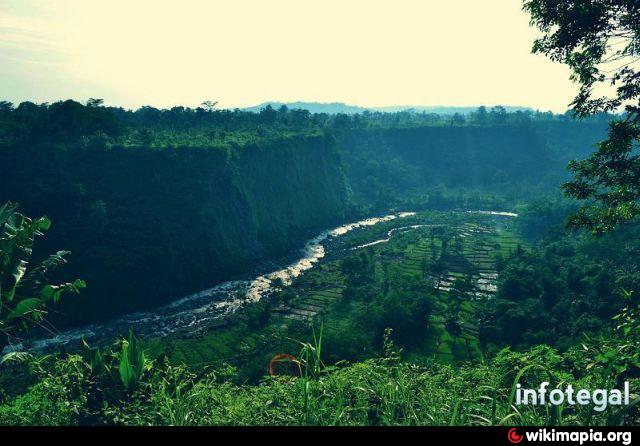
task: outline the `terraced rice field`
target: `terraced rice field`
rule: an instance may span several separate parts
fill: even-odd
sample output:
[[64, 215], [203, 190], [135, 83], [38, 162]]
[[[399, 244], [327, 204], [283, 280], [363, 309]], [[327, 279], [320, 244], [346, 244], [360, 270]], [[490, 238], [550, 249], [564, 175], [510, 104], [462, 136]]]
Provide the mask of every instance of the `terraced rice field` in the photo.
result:
[[[470, 221], [415, 225], [412, 229], [397, 233], [384, 243], [371, 244], [365, 248], [373, 251], [376, 259], [378, 274], [385, 274], [390, 277], [415, 277], [424, 282], [426, 288], [434, 289], [437, 299], [436, 309], [428, 322], [434, 335], [425, 343], [423, 353], [430, 353], [444, 361], [471, 359], [480, 355], [478, 339], [478, 329], [475, 318], [477, 304], [480, 299], [490, 299], [497, 290], [496, 259], [510, 255], [522, 243], [512, 228], [512, 217], [473, 217]], [[330, 314], [332, 309], [341, 300], [345, 285], [337, 266], [330, 263], [323, 266], [323, 275], [326, 283], [308, 288], [301, 286], [297, 298], [287, 305], [280, 305], [275, 311], [285, 320], [312, 321], [323, 315]], [[447, 329], [447, 321], [451, 319], [451, 293], [457, 282], [465, 280], [471, 284], [456, 314], [459, 330]], [[323, 318], [330, 327], [334, 317]], [[442, 229], [446, 229], [448, 236], [442, 236]]]
[[[392, 221], [379, 226], [357, 230], [341, 239], [340, 243], [330, 247], [330, 255], [304, 274], [295, 279], [291, 286], [274, 295], [268, 325], [258, 330], [233, 326], [222, 328], [200, 338], [169, 340], [171, 354], [175, 357], [186, 358], [188, 363], [205, 363], [213, 358], [239, 363], [246, 357], [264, 356], [261, 362], [268, 363], [269, 354], [284, 351], [295, 353], [296, 343], [287, 343], [299, 336], [301, 327], [321, 320], [326, 332], [348, 329], [354, 325], [354, 314], [368, 311], [366, 302], [346, 298], [347, 279], [341, 265], [345, 257], [366, 252], [374, 264], [372, 286], [377, 297], [385, 293], [392, 281], [396, 287], [410, 282], [424, 287], [425, 293], [433, 297], [433, 309], [428, 321], [429, 335], [419, 343], [419, 347], [404, 353], [409, 357], [421, 358], [430, 357], [443, 362], [465, 361], [479, 358], [482, 354], [478, 338], [477, 309], [482, 300], [491, 299], [497, 289], [496, 261], [517, 249], [522, 243], [513, 229], [513, 217], [431, 212], [414, 216], [405, 221]], [[285, 300], [280, 294], [289, 294]]]
[[[400, 254], [394, 250], [394, 243], [368, 247], [374, 249], [381, 260], [389, 263], [393, 269], [400, 274], [421, 275], [437, 289], [448, 293], [456, 279], [470, 276], [475, 285], [474, 293], [477, 297], [490, 296], [495, 294], [497, 274], [495, 267], [496, 256], [507, 256], [523, 243], [505, 222], [490, 220], [483, 224], [468, 222], [455, 227], [455, 239], [459, 240], [455, 246], [450, 242], [445, 254], [441, 257], [440, 270], [434, 273], [432, 267], [437, 257], [441, 255], [442, 241], [431, 237], [430, 231], [437, 225], [431, 225], [415, 229], [411, 234], [411, 240]], [[340, 298], [343, 287], [342, 280], [338, 277], [335, 283], [329, 283], [322, 289], [311, 291], [296, 302], [295, 306], [278, 308], [284, 316], [294, 318], [298, 316], [309, 317], [319, 313]]]

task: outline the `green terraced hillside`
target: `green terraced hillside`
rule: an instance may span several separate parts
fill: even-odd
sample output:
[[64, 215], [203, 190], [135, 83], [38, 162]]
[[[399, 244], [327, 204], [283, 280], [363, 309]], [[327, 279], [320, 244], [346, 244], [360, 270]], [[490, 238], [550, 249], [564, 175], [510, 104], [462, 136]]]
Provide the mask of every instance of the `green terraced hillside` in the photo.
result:
[[[476, 359], [482, 355], [478, 340], [477, 307], [481, 300], [491, 299], [496, 290], [496, 261], [523, 245], [513, 228], [513, 217], [484, 215], [462, 212], [423, 212], [410, 217], [381, 223], [371, 227], [358, 229], [337, 240], [328, 242], [327, 256], [313, 268], [259, 303], [246, 305], [228, 318], [222, 326], [202, 336], [176, 336], [149, 342], [153, 354], [166, 354], [171, 360], [196, 365], [226, 362], [248, 371], [250, 376], [260, 376], [273, 355], [284, 352], [296, 354], [300, 347], [298, 340], [306, 340], [310, 335], [312, 326], [322, 326], [328, 358], [354, 360], [379, 351], [381, 338], [380, 327], [374, 328], [378, 323], [394, 327], [393, 320], [386, 320], [388, 312], [381, 303], [391, 296], [402, 304], [404, 299], [416, 299], [429, 307], [428, 315], [420, 323], [426, 330], [404, 346], [406, 355], [415, 358], [433, 358], [439, 361], [456, 362]], [[354, 259], [365, 259], [367, 271], [365, 283], [357, 283], [347, 265]]]

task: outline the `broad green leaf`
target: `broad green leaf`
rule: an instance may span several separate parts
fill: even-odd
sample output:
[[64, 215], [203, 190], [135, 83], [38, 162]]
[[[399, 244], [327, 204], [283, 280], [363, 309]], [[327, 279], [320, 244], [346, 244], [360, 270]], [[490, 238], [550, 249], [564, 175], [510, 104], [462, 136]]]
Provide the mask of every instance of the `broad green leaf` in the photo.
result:
[[136, 378], [134, 369], [130, 361], [129, 354], [129, 344], [125, 341], [123, 341], [122, 350], [119, 366], [119, 372], [121, 380], [123, 384], [127, 390], [131, 390], [135, 387], [136, 383]]
[[42, 303], [42, 301], [38, 298], [28, 298], [20, 301], [8, 316], [9, 319], [13, 319], [24, 316], [37, 310]]
[[13, 266], [10, 271], [10, 282], [5, 285], [6, 287], [8, 284], [8, 290], [4, 294], [4, 300], [9, 302], [13, 300], [15, 293], [16, 289], [25, 273], [26, 272], [27, 262], [23, 260], [17, 260]]
[[36, 228], [41, 231], [45, 231], [49, 229], [51, 225], [51, 221], [48, 217], [44, 216], [36, 220], [35, 223]]

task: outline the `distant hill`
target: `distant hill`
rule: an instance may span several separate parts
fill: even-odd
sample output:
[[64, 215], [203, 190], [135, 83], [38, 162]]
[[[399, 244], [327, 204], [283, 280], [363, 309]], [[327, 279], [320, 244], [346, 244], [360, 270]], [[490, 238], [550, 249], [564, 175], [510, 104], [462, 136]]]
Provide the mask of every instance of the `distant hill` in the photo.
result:
[[349, 105], [337, 102], [331, 103], [307, 102], [298, 101], [286, 103], [280, 102], [265, 102], [255, 106], [246, 108], [243, 110], [258, 112], [270, 104], [272, 108], [277, 109], [284, 105], [285, 105], [290, 109], [305, 109], [313, 113], [320, 113], [339, 114], [337, 113], [351, 114], [362, 113], [368, 109], [359, 106]]
[[[365, 111], [389, 112], [410, 111], [420, 113], [424, 112], [429, 113], [435, 113], [445, 115], [451, 115], [457, 113], [466, 114], [476, 110], [479, 106], [416, 106], [406, 105], [394, 106], [372, 107], [364, 107], [336, 102], [331, 103], [309, 102], [300, 101], [287, 103], [275, 101], [273, 102], [265, 102], [251, 107], [243, 108], [247, 111], [258, 112], [270, 104], [272, 108], [277, 109], [284, 105], [291, 109], [306, 109], [312, 113], [345, 114], [352, 114], [361, 113]], [[531, 107], [515, 106], [503, 106], [509, 112], [530, 110], [528, 111], [534, 111]]]
[[[411, 111], [418, 112], [435, 113], [445, 115], [451, 115], [456, 113], [465, 114], [475, 111], [480, 106], [388, 106], [386, 107], [372, 107], [371, 110], [385, 112]], [[524, 111], [534, 111], [534, 109], [530, 107], [518, 106], [503, 106], [507, 112]], [[494, 106], [486, 106], [489, 109]]]

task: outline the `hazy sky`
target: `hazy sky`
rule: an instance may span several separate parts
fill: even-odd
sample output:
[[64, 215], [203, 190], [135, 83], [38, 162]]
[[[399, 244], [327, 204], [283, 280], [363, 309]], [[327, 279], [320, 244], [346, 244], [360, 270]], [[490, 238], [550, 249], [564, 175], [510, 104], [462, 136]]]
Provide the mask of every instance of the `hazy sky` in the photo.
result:
[[106, 104], [133, 107], [148, 104], [160, 107], [179, 105], [195, 106], [206, 99], [219, 100], [222, 107], [242, 107], [270, 100], [338, 102], [368, 106], [399, 105], [526, 105], [545, 110], [565, 111], [577, 88], [568, 81], [568, 68], [529, 53], [537, 30], [530, 28], [520, 0], [201, 0], [107, 0], [0, 0], [0, 100], [49, 102], [63, 98], [85, 100], [89, 97], [104, 97]]

